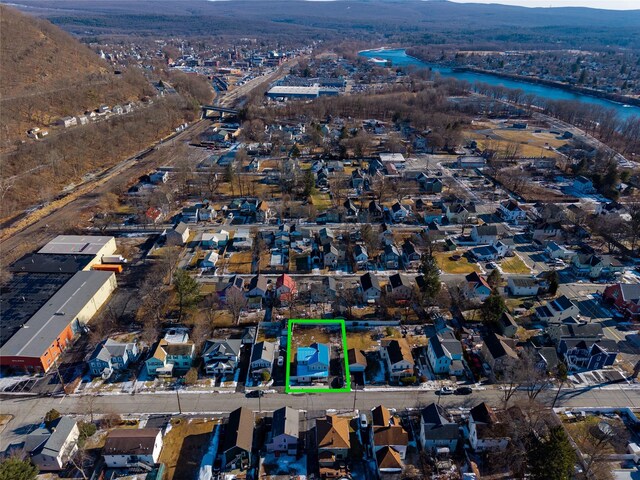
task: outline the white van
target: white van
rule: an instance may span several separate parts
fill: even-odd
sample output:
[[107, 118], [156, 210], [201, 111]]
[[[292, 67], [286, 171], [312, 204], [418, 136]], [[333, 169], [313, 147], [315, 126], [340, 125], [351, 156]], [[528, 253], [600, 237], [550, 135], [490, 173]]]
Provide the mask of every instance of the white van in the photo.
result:
[[362, 429], [366, 429], [368, 426], [368, 421], [367, 417], [364, 413], [360, 415], [360, 426]]

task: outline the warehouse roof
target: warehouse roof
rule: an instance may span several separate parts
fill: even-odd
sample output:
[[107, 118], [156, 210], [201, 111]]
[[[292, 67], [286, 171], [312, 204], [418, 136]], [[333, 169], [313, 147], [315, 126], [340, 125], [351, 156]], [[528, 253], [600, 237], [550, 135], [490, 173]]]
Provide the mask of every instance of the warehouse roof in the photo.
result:
[[73, 322], [84, 308], [94, 297], [99, 290], [115, 275], [111, 272], [99, 271], [83, 271], [77, 273], [44, 304], [0, 349], [0, 356], [19, 356], [35, 358], [40, 358], [65, 328]]
[[319, 86], [308, 86], [310, 87], [302, 86], [273, 86], [268, 92], [269, 95], [314, 95], [318, 96], [320, 90]]
[[12, 272], [52, 273], [58, 273], [73, 274], [84, 269], [93, 259], [93, 255], [85, 255], [51, 254], [29, 253], [18, 260], [8, 269]]
[[21, 273], [16, 273], [0, 290], [0, 347], [4, 344], [71, 278], [71, 274], [22, 273]]
[[71, 254], [97, 255], [105, 245], [114, 239], [114, 237], [108, 236], [90, 236], [68, 235], [60, 235], [55, 238], [45, 245], [38, 253]]

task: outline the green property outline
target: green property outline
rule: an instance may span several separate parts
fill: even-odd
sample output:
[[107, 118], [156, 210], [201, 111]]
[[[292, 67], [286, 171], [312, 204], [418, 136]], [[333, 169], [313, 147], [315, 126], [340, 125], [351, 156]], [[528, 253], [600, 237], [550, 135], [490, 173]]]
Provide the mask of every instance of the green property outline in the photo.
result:
[[[347, 347], [346, 324], [344, 319], [289, 319], [288, 323], [287, 334], [286, 365], [285, 388], [285, 393], [348, 393], [352, 391], [350, 387], [351, 383], [351, 379], [348, 362]], [[331, 388], [291, 387], [290, 383], [291, 353], [291, 346], [293, 327], [296, 324], [319, 325], [340, 325], [344, 356], [345, 380], [344, 387], [339, 389]]]

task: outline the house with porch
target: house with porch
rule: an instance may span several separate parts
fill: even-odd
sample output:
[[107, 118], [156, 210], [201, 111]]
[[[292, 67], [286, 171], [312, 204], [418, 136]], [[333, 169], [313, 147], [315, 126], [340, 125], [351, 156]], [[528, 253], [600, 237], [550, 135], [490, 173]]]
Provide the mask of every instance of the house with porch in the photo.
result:
[[381, 342], [380, 354], [382, 359], [386, 364], [389, 374], [391, 382], [397, 382], [403, 378], [414, 376], [414, 369], [415, 365], [411, 349], [406, 339], [402, 338], [400, 339], [383, 339]]
[[139, 352], [137, 342], [119, 342], [110, 338], [97, 345], [93, 353], [88, 361], [89, 370], [92, 376], [101, 376], [106, 379], [115, 371], [123, 371], [128, 365], [136, 360]]
[[420, 411], [420, 431], [419, 436], [421, 445], [424, 450], [434, 453], [441, 448], [447, 448], [451, 453], [456, 450], [460, 436], [460, 429], [457, 423], [453, 422], [448, 415], [444, 407], [432, 403]]
[[295, 373], [292, 373], [291, 379], [299, 383], [310, 383], [327, 380], [329, 375], [330, 349], [330, 344], [314, 343], [307, 347], [298, 347], [295, 360], [294, 369]]
[[233, 375], [237, 367], [240, 356], [242, 344], [242, 339], [210, 339], [205, 342], [201, 355], [203, 360], [206, 375]]

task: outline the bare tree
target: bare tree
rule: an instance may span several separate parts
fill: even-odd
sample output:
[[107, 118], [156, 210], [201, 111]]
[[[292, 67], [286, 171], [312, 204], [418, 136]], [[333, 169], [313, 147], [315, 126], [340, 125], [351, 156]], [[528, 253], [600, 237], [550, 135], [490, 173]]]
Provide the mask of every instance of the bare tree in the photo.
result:
[[240, 316], [247, 304], [247, 299], [242, 291], [233, 287], [227, 295], [225, 299], [227, 307], [232, 316], [233, 322], [234, 324], [239, 325]]

